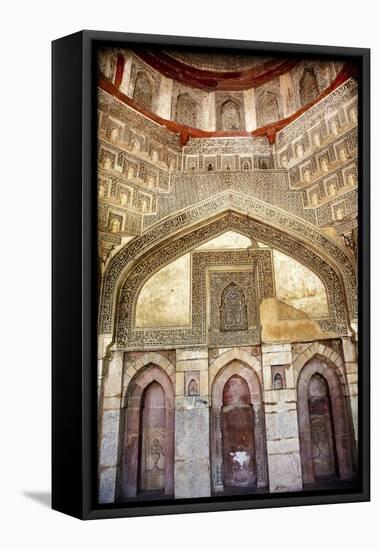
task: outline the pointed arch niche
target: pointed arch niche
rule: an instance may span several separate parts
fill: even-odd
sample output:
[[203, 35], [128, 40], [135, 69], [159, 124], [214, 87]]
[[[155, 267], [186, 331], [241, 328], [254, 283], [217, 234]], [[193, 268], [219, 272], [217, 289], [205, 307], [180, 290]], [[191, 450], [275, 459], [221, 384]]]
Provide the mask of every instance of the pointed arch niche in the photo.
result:
[[147, 493], [153, 493], [165, 495], [173, 495], [174, 491], [174, 401], [175, 397], [173, 384], [170, 378], [164, 370], [156, 365], [151, 364], [137, 373], [130, 383], [126, 400], [127, 404], [121, 424], [122, 454], [118, 478], [119, 499], [141, 496]]
[[339, 378], [336, 373], [337, 367], [332, 364], [328, 364], [324, 358], [315, 355], [305, 364], [300, 373], [297, 384], [298, 400], [298, 419], [303, 483], [311, 483], [326, 477], [337, 476], [341, 479], [350, 479], [354, 478], [353, 461], [353, 439], [349, 425], [347, 411], [347, 405]]
[[241, 119], [240, 106], [236, 102], [231, 99], [229, 99], [222, 103], [220, 110], [221, 124], [221, 131], [238, 131], [242, 129]]
[[[212, 491], [219, 492], [247, 487], [253, 488], [267, 486], [268, 482], [267, 471], [267, 455], [264, 416], [261, 385], [258, 376], [255, 371], [248, 363], [253, 364], [254, 357], [248, 358], [249, 363], [237, 359], [233, 359], [225, 364], [215, 376], [212, 386], [211, 427], [211, 451]], [[224, 361], [221, 355], [217, 362]], [[228, 361], [229, 354], [224, 357]]]
[[153, 87], [149, 78], [144, 71], [138, 71], [134, 84], [133, 99], [137, 102], [142, 106], [150, 110], [152, 107], [153, 91]]

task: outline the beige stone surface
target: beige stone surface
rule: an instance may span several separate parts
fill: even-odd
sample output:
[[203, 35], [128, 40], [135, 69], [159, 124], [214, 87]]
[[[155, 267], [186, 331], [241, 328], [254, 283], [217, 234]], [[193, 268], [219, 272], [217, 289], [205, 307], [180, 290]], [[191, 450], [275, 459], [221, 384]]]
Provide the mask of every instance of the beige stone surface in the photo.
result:
[[170, 119], [171, 115], [171, 104], [172, 98], [173, 80], [161, 75], [160, 80], [160, 84], [158, 96], [157, 107], [156, 114], [165, 119]]
[[249, 238], [234, 231], [228, 231], [210, 240], [195, 249], [198, 250], [211, 250], [234, 249], [241, 249], [248, 248], [252, 244]]
[[184, 396], [184, 373], [182, 372], [176, 372], [176, 395], [179, 396]]
[[262, 300], [260, 307], [260, 317], [262, 326], [262, 330], [261, 334], [263, 342], [281, 342], [279, 341], [293, 342], [305, 340], [314, 340], [337, 337], [337, 333], [326, 331], [322, 331], [317, 323], [311, 319], [285, 320], [278, 319], [277, 301], [274, 297]]
[[136, 327], [161, 327], [188, 326], [190, 323], [190, 283], [191, 279], [190, 274], [190, 255], [187, 254], [167, 265], [152, 276], [144, 285], [138, 297], [136, 309]]
[[270, 492], [276, 493], [277, 492], [298, 491], [302, 490], [303, 484], [302, 485], [301, 465], [300, 454], [297, 452], [286, 454], [280, 454], [282, 453], [268, 455], [269, 485]]
[[311, 318], [320, 318], [327, 317], [329, 313], [328, 303], [325, 288], [318, 276], [295, 260], [274, 249], [273, 255], [275, 270], [275, 277], [277, 297], [281, 302], [305, 313]]
[[176, 353], [176, 357], [177, 361], [183, 361], [197, 359], [208, 359], [208, 351], [207, 347], [191, 347], [187, 348], [177, 348]]
[[290, 348], [288, 351], [268, 352], [262, 352], [262, 360], [263, 366], [270, 365], [284, 365], [292, 363], [292, 354]]
[[209, 131], [216, 131], [216, 113], [215, 96], [215, 92], [210, 92], [204, 96], [202, 107], [202, 111], [203, 129]]
[[254, 131], [257, 127], [257, 122], [255, 100], [255, 88], [250, 88], [252, 89], [244, 90], [243, 94], [244, 98], [245, 114], [245, 125], [246, 131]]
[[179, 372], [195, 370], [204, 371], [208, 371], [208, 363], [207, 359], [195, 359], [191, 360], [177, 361], [176, 368], [177, 371]]

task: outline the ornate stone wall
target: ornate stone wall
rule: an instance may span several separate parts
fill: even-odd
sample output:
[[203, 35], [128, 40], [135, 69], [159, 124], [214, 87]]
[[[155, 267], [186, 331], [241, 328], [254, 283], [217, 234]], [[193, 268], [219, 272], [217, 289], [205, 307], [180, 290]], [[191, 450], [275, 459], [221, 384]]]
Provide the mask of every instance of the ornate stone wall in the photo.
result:
[[[299, 491], [315, 478], [314, 441], [312, 413], [308, 411], [309, 373], [325, 378], [331, 401], [329, 423], [338, 426], [335, 446], [339, 472], [353, 484], [358, 440], [357, 287], [357, 219], [358, 157], [357, 83], [351, 78], [280, 131], [274, 144], [263, 138], [240, 133], [287, 117], [314, 99], [332, 83], [343, 66], [333, 62], [302, 61], [256, 88], [208, 91], [174, 81], [153, 68], [133, 51], [110, 49], [100, 53], [99, 68], [105, 77], [142, 108], [140, 112], [101, 89], [98, 96], [98, 217], [100, 290], [99, 319], [99, 502], [144, 498], [142, 489], [154, 487], [175, 498], [201, 497], [242, 490], [234, 470], [245, 465], [250, 474], [249, 489], [276, 492]], [[136, 326], [136, 305], [142, 288], [151, 276], [186, 253], [190, 259], [190, 321], [188, 326]], [[325, 289], [327, 302], [326, 315], [297, 317], [287, 304], [280, 303], [276, 294], [273, 249], [289, 256], [317, 275]], [[223, 137], [184, 139], [148, 116], [149, 111], [194, 127], [231, 132]], [[247, 248], [227, 250], [196, 250], [199, 246], [229, 231], [251, 240]], [[239, 426], [228, 441], [234, 459], [225, 458], [225, 425], [242, 416], [251, 420], [248, 430], [238, 442]], [[231, 391], [230, 379], [244, 388], [240, 396]], [[159, 402], [160, 413], [155, 413], [152, 394]], [[146, 394], [152, 411], [143, 412]], [[155, 428], [160, 437], [148, 439]], [[235, 406], [247, 414], [238, 417]]]

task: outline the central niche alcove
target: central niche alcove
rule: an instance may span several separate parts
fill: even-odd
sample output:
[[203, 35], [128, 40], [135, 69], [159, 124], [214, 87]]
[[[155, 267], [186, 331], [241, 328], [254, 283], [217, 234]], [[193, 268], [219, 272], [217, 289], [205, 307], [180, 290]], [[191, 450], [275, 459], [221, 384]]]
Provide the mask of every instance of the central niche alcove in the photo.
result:
[[220, 331], [235, 330], [245, 330], [248, 328], [247, 323], [247, 308], [245, 295], [241, 287], [239, 287], [236, 283], [232, 282], [222, 291], [221, 297], [220, 314]]
[[207, 310], [206, 318], [207, 322], [207, 342], [212, 345], [239, 345], [258, 344], [260, 340], [259, 302], [264, 299], [273, 296], [272, 260], [271, 251], [266, 249], [251, 248], [246, 250], [202, 251], [193, 254], [193, 270], [201, 270], [205, 272], [205, 286]]
[[[256, 265], [252, 265], [251, 268], [238, 270], [236, 267], [218, 266], [217, 268], [209, 270], [207, 290], [209, 294], [208, 301], [210, 305], [209, 320], [209, 333], [220, 333], [220, 337], [229, 333], [234, 333], [235, 337], [238, 338], [238, 333], [250, 330], [256, 330], [258, 327], [258, 320], [257, 297]], [[242, 261], [236, 254], [236, 261]]]

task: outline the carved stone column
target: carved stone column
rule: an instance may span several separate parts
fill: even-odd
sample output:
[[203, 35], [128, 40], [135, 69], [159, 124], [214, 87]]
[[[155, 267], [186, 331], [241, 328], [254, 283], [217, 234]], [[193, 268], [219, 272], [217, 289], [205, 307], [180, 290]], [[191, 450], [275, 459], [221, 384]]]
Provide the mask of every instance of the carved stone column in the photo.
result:
[[[270, 492], [297, 491], [302, 489], [302, 477], [297, 414], [297, 401], [292, 362], [291, 344], [262, 344], [262, 357], [264, 388], [264, 398], [266, 429], [267, 453], [268, 463]], [[281, 373], [283, 384], [282, 389], [274, 389], [273, 380], [275, 373]]]
[[158, 95], [156, 114], [161, 117], [165, 119], [171, 119], [172, 92], [173, 88], [173, 80], [168, 78], [161, 75], [160, 85]]
[[210, 496], [210, 465], [209, 442], [209, 399], [208, 376], [208, 348], [182, 348], [176, 350], [176, 388], [175, 411], [175, 498], [202, 497]]
[[355, 442], [356, 446], [357, 446], [359, 434], [358, 433], [358, 363], [356, 345], [350, 337], [343, 337], [342, 340], [343, 353], [345, 362], [345, 367], [348, 395], [345, 397], [350, 405], [351, 419], [353, 427]]
[[123, 54], [125, 60], [123, 73], [122, 80], [120, 85], [120, 89], [124, 94], [128, 95], [129, 89], [130, 80], [132, 64], [132, 56], [131, 52], [124, 51]]
[[119, 428], [121, 404], [122, 377], [123, 371], [123, 352], [112, 352], [112, 356], [108, 363], [107, 370], [103, 380], [101, 415], [99, 442], [99, 503], [110, 503], [115, 501], [116, 477], [119, 460]]
[[244, 102], [245, 124], [246, 131], [254, 131], [257, 127], [256, 113], [255, 98], [255, 91], [253, 87], [251, 89], [243, 91]]

